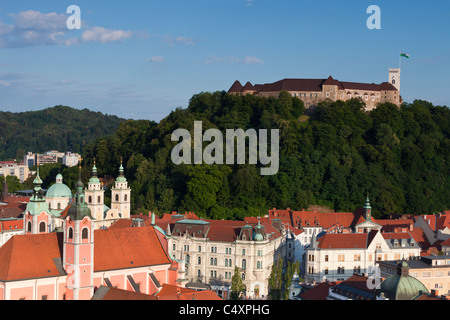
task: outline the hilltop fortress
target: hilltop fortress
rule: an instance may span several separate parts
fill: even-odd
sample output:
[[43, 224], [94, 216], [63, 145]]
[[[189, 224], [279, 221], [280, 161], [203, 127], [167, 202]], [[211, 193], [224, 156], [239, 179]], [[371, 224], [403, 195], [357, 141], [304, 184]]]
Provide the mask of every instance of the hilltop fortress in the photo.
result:
[[227, 93], [234, 94], [253, 94], [263, 97], [278, 97], [281, 91], [285, 90], [289, 92], [293, 97], [297, 97], [303, 101], [306, 108], [310, 108], [327, 99], [334, 101], [340, 100], [345, 101], [354, 98], [361, 98], [366, 105], [366, 111], [370, 111], [376, 108], [378, 104], [388, 102], [400, 106], [402, 99], [400, 95], [400, 69], [389, 69], [389, 81], [379, 84], [371, 83], [373, 84], [350, 82], [342, 82], [330, 76], [326, 79], [284, 79], [273, 83], [265, 84], [258, 84], [252, 85], [249, 81], [243, 86], [239, 81], [235, 81]]

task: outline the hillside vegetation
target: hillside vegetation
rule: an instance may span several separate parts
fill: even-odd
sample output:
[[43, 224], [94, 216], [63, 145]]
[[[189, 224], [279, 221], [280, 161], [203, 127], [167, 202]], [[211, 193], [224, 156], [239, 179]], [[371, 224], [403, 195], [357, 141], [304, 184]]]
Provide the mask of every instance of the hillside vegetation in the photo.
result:
[[109, 135], [114, 134], [120, 123], [125, 120], [116, 116], [101, 114], [103, 113], [90, 111], [86, 109], [82, 110], [75, 109], [63, 106], [57, 106], [43, 110], [18, 113], [6, 112], [0, 112], [0, 160], [16, 159], [22, 160], [27, 151], [41, 153], [51, 150], [66, 151], [70, 148], [74, 152], [80, 153], [85, 146], [97, 138]]
[[[367, 113], [361, 100], [326, 102], [320, 104], [314, 112], [305, 117], [303, 103], [285, 92], [281, 93], [279, 98], [263, 98], [250, 95], [236, 96], [221, 92], [194, 94], [187, 109], [176, 109], [158, 124], [148, 121], [127, 121], [122, 123], [114, 135], [99, 139], [83, 148], [86, 161], [85, 176], [95, 157], [100, 175], [109, 174], [117, 175], [117, 169], [123, 156], [127, 177], [131, 184], [133, 211], [149, 212], [194, 211], [201, 216], [217, 219], [239, 219], [249, 215], [266, 214], [269, 208], [291, 208], [297, 210], [313, 205], [325, 205], [337, 211], [353, 211], [364, 204], [365, 197], [369, 193], [375, 217], [390, 214], [419, 214], [430, 213], [450, 208], [450, 110], [446, 107], [435, 106], [425, 101], [418, 101], [398, 107], [388, 103], [382, 104], [374, 111]], [[203, 131], [211, 128], [226, 129], [280, 129], [280, 166], [278, 174], [271, 176], [261, 176], [257, 165], [173, 165], [170, 152], [177, 143], [171, 141], [172, 132], [182, 127], [193, 132], [194, 121], [203, 121]]]

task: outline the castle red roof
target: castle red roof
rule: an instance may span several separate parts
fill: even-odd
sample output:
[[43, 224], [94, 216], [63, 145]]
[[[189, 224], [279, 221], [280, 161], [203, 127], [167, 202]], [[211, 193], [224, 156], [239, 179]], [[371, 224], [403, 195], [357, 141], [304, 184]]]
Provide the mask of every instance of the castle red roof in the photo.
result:
[[279, 92], [284, 90], [288, 91], [317, 92], [322, 92], [322, 87], [325, 85], [335, 85], [342, 90], [353, 90], [376, 91], [398, 91], [390, 82], [384, 82], [380, 84], [374, 84], [351, 82], [342, 82], [333, 78], [331, 75], [326, 79], [284, 79], [273, 83], [259, 84], [252, 85], [249, 81], [243, 88], [239, 81], [235, 81], [228, 93], [236, 93], [246, 91], [251, 91], [255, 90], [258, 92]]

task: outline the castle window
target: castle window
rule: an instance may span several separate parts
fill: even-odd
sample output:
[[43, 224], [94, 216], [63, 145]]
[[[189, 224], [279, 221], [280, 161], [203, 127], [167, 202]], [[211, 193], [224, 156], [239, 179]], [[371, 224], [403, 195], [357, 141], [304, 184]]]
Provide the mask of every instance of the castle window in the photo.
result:
[[46, 232], [46, 226], [45, 222], [41, 222], [39, 225], [39, 232], [43, 233]]

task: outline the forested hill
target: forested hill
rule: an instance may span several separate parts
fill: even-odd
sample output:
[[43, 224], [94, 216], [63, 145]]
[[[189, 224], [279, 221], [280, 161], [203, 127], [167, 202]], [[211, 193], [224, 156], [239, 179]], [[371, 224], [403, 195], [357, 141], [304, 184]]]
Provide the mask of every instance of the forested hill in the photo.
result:
[[[147, 121], [128, 121], [122, 124], [114, 136], [100, 139], [85, 148], [86, 170], [92, 165], [92, 159], [96, 157], [99, 174], [117, 174], [120, 158], [124, 157], [126, 175], [131, 184], [133, 210], [144, 212], [193, 211], [204, 217], [219, 219], [239, 219], [247, 215], [266, 214], [269, 208], [302, 210], [310, 205], [326, 205], [337, 211], [353, 211], [363, 204], [368, 192], [376, 218], [386, 214], [428, 214], [450, 208], [450, 110], [446, 107], [434, 106], [426, 101], [418, 101], [398, 107], [386, 102], [370, 113], [363, 111], [363, 101], [355, 100], [322, 103], [312, 114], [305, 115], [302, 101], [283, 92], [279, 98], [263, 98], [250, 95], [242, 96], [229, 95], [223, 92], [197, 94], [191, 98], [188, 109], [177, 109], [158, 124]], [[280, 129], [280, 167], [278, 175], [261, 177], [259, 167], [252, 165], [173, 165], [170, 152], [177, 143], [170, 140], [173, 131], [180, 128], [192, 130], [195, 120], [203, 121], [203, 131], [211, 128], [226, 129]]]
[[41, 153], [50, 150], [57, 150], [63, 152], [71, 148], [73, 152], [81, 152], [83, 147], [97, 138], [107, 135], [114, 134], [120, 123], [125, 120], [116, 116], [101, 114], [103, 113], [90, 111], [86, 109], [80, 110], [64, 106], [57, 106], [43, 110], [18, 113], [4, 112], [0, 112], [0, 160], [5, 160], [13, 158], [22, 159], [24, 154], [29, 151]]

